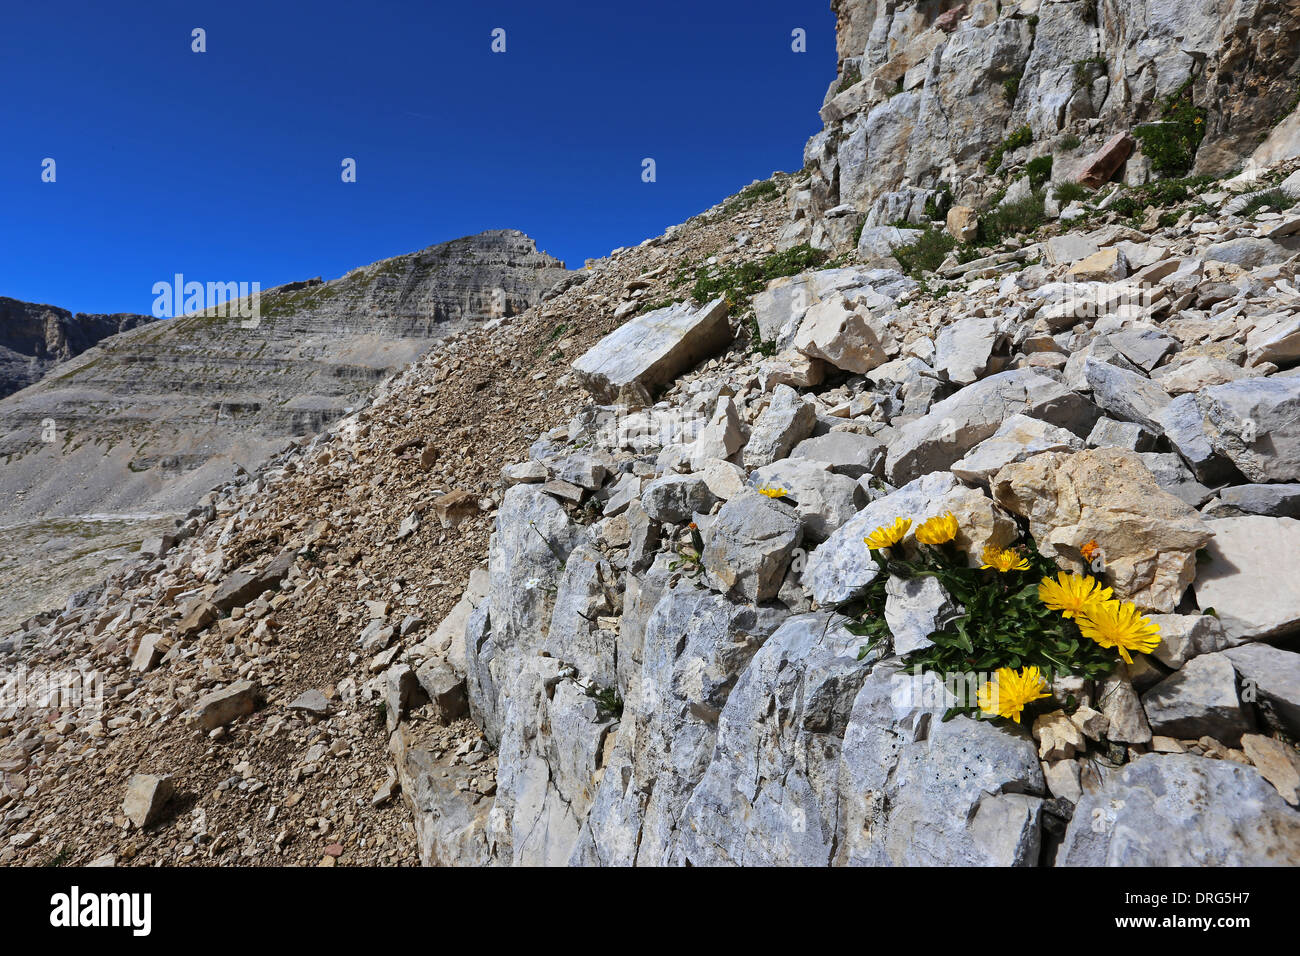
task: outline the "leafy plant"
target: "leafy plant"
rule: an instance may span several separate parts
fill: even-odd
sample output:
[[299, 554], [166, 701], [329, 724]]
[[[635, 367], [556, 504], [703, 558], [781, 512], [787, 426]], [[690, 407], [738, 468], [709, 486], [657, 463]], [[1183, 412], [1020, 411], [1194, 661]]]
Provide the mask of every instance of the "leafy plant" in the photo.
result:
[[1091, 195], [1091, 191], [1081, 184], [1071, 181], [1066, 181], [1057, 184], [1053, 192], [1055, 200], [1063, 205], [1084, 200]]
[[1076, 149], [1081, 145], [1081, 141], [1079, 137], [1072, 133], [1064, 135], [1060, 141], [1061, 148], [1067, 151], [1071, 151]]
[[1181, 176], [1190, 169], [1205, 132], [1206, 109], [1194, 105], [1191, 94], [1192, 84], [1190, 78], [1165, 99], [1161, 107], [1161, 122], [1134, 127], [1133, 134], [1140, 142], [1142, 150], [1149, 160], [1153, 171], [1171, 176]]
[[1243, 217], [1250, 217], [1265, 207], [1270, 207], [1275, 210], [1282, 210], [1289, 209], [1297, 202], [1280, 189], [1273, 189], [1258, 194], [1250, 198], [1237, 214]]
[[1035, 193], [1024, 198], [994, 207], [980, 216], [977, 237], [977, 241], [985, 245], [995, 245], [1008, 236], [1034, 232], [1045, 220], [1042, 193]]
[[624, 701], [615, 687], [598, 687], [594, 685], [586, 689], [587, 696], [595, 700], [597, 708], [597, 720], [621, 719], [624, 708]]
[[[915, 674], [935, 672], [945, 677], [999, 671], [999, 679], [1032, 683], [1036, 696], [1040, 674], [1045, 683], [1063, 675], [1094, 679], [1108, 675], [1117, 664], [1112, 648], [1127, 662], [1131, 652], [1149, 653], [1158, 644], [1157, 629], [1131, 604], [1111, 599], [1111, 590], [1089, 576], [1059, 574], [1054, 562], [1040, 555], [1031, 539], [1014, 549], [985, 548], [980, 568], [971, 567], [954, 542], [961, 529], [952, 514], [928, 519], [915, 529], [910, 547], [903, 546], [912, 522], [904, 518], [876, 529], [864, 542], [879, 570], [861, 601], [845, 610], [851, 617], [850, 631], [870, 639], [859, 654], [892, 640], [883, 614], [886, 579], [934, 577], [960, 610], [942, 628], [929, 634], [930, 645], [905, 656], [906, 669]], [[981, 703], [966, 697], [944, 717], [983, 710]]]
[[859, 66], [854, 65], [846, 69], [836, 90], [837, 95], [862, 81], [862, 74]]
[[996, 148], [986, 163], [986, 171], [992, 175], [1000, 168], [1005, 154], [1028, 145], [1032, 142], [1032, 130], [1028, 125], [1024, 125], [1013, 132]]
[[1074, 87], [1078, 89], [1088, 86], [1099, 76], [1105, 73], [1108, 68], [1108, 63], [1104, 56], [1096, 55], [1075, 61], [1073, 67], [1073, 77]]
[[719, 296], [725, 296], [733, 312], [747, 306], [751, 297], [764, 289], [769, 280], [795, 274], [821, 265], [829, 255], [804, 243], [790, 249], [768, 256], [762, 260], [747, 262], [735, 267], [701, 266], [696, 271], [691, 294], [696, 301], [707, 302]]
[[926, 227], [914, 242], [894, 249], [891, 254], [898, 261], [903, 272], [915, 276], [925, 272], [931, 272], [936, 270], [956, 244], [956, 239], [944, 231]]
[[1026, 165], [1026, 174], [1030, 181], [1031, 189], [1036, 191], [1042, 187], [1050, 178], [1053, 165], [1053, 158], [1049, 154], [1030, 160]]

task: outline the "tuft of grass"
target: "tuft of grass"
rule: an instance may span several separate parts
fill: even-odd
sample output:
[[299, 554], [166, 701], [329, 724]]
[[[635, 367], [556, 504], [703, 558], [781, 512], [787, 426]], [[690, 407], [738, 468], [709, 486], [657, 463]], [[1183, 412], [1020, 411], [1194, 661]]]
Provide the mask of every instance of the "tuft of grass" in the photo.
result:
[[1011, 133], [993, 152], [986, 164], [986, 171], [991, 174], [995, 173], [1000, 167], [1004, 158], [1005, 154], [1032, 143], [1032, 130], [1028, 125], [1024, 125]]
[[836, 90], [837, 95], [842, 92], [861, 82], [862, 78], [860, 67], [854, 66], [846, 70]]
[[1060, 144], [1061, 148], [1067, 151], [1071, 151], [1076, 149], [1081, 145], [1081, 141], [1079, 137], [1073, 133], [1069, 133], [1060, 140]]
[[1080, 89], [1089, 85], [1108, 70], [1108, 63], [1105, 57], [1099, 54], [1091, 57], [1075, 61], [1073, 65], [1073, 80], [1075, 89]]
[[956, 245], [956, 239], [944, 231], [927, 227], [913, 243], [893, 249], [892, 255], [899, 263], [902, 271], [915, 277], [925, 272], [934, 272]]
[[752, 296], [763, 290], [767, 283], [773, 279], [792, 275], [821, 265], [829, 255], [804, 243], [787, 250], [770, 255], [762, 260], [747, 262], [735, 267], [720, 267], [702, 266], [696, 270], [695, 283], [690, 293], [697, 302], [706, 302], [724, 295], [733, 311], [741, 307], [747, 307]]
[[1077, 201], [1083, 201], [1091, 195], [1091, 190], [1081, 184], [1071, 181], [1067, 181], [1057, 184], [1052, 194], [1056, 201], [1064, 205]]
[[1142, 152], [1148, 157], [1153, 171], [1168, 176], [1177, 177], [1185, 174], [1192, 168], [1197, 150], [1204, 137], [1206, 110], [1194, 104], [1191, 93], [1192, 83], [1190, 78], [1164, 100], [1160, 110], [1161, 122], [1136, 126], [1132, 132], [1141, 144]]
[[1273, 189], [1253, 196], [1237, 214], [1247, 219], [1265, 207], [1270, 207], [1277, 211], [1289, 209], [1297, 202], [1280, 189]]
[[1038, 191], [1050, 179], [1053, 163], [1053, 156], [1047, 155], [1030, 160], [1026, 165], [1026, 174], [1029, 178], [1032, 191]]
[[1043, 205], [1043, 196], [1041, 192], [1036, 192], [1019, 200], [989, 209], [980, 216], [977, 237], [977, 242], [982, 245], [996, 245], [1009, 236], [1035, 232], [1045, 220]]

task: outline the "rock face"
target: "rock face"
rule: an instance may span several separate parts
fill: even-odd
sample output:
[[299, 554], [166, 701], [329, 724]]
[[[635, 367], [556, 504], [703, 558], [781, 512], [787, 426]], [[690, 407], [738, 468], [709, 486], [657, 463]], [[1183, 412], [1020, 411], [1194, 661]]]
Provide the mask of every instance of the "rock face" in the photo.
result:
[[[1105, 778], [1101, 787], [1082, 795], [1057, 857], [1060, 866], [1294, 866], [1300, 863], [1300, 818], [1254, 768], [1186, 755], [1148, 754]], [[1205, 813], [1198, 808], [1217, 807], [1216, 813]]]
[[[1134, 128], [1161, 119], [1168, 98], [1176, 93], [1205, 108], [1205, 135], [1195, 152], [1196, 172], [1223, 173], [1242, 162], [1290, 104], [1296, 18], [1284, 5], [1230, 0], [1190, 7], [1137, 0], [1105, 4], [972, 4], [945, 10], [914, 0], [886, 4], [863, 0], [845, 0], [834, 5], [838, 21], [838, 75], [828, 89], [821, 113], [824, 126], [804, 147], [812, 181], [790, 196], [790, 244], [808, 238], [830, 247], [837, 232], [830, 225], [850, 209], [865, 221], [864, 238], [905, 219], [917, 225], [936, 217], [924, 208], [947, 188], [957, 204], [978, 208], [1007, 183], [1000, 176], [1065, 137], [1076, 136], [1076, 145], [1052, 169], [1053, 181], [1080, 180], [1095, 188], [1110, 179], [1142, 180], [1152, 162]], [[1300, 137], [1271, 141], [1265, 162], [1277, 162]]]
[[[33, 387], [0, 403], [0, 457], [11, 456], [0, 478], [0, 516], [7, 519], [33, 515], [183, 510], [239, 467], [252, 468], [295, 436], [307, 436], [362, 405], [379, 381], [430, 349], [440, 337], [467, 324], [515, 314], [539, 302], [543, 293], [567, 275], [562, 262], [536, 250], [533, 240], [514, 230], [498, 230], [441, 244], [358, 269], [336, 280], [296, 283], [263, 292], [258, 327], [245, 329], [239, 316], [192, 315], [135, 326], [128, 316], [118, 324], [130, 329], [69, 360]], [[42, 422], [54, 421], [56, 441], [42, 441]]]
[[0, 297], [0, 399], [39, 381], [53, 367], [84, 352], [106, 338], [155, 320], [152, 316], [136, 314], [73, 314], [64, 309]]

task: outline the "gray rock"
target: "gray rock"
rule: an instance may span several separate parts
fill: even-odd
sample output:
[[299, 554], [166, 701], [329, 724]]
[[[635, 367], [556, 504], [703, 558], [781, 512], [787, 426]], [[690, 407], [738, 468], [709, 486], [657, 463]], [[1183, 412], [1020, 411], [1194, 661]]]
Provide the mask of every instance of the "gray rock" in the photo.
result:
[[1107, 333], [1110, 343], [1135, 365], [1139, 367], [1149, 374], [1168, 356], [1179, 350], [1180, 346], [1177, 339], [1154, 328], [1129, 327], [1116, 332]]
[[794, 389], [784, 385], [777, 385], [770, 402], [753, 426], [750, 438], [743, 451], [744, 466], [751, 470], [788, 456], [793, 447], [811, 434], [816, 424], [816, 412], [813, 406], [805, 401]]
[[1137, 423], [1153, 433], [1160, 430], [1161, 413], [1172, 400], [1160, 385], [1143, 376], [1104, 362], [1089, 359], [1085, 362], [1084, 374], [1096, 405], [1120, 420]]
[[640, 571], [648, 567], [659, 547], [661, 538], [661, 524], [649, 516], [639, 501], [632, 501], [626, 510], [630, 539], [628, 556], [629, 568], [634, 571]]
[[425, 662], [415, 673], [416, 680], [428, 698], [434, 718], [443, 724], [448, 724], [468, 713], [468, 704], [466, 680], [464, 676], [457, 674], [448, 662], [435, 656]]
[[241, 680], [206, 695], [199, 700], [194, 708], [199, 728], [205, 733], [218, 727], [226, 725], [239, 717], [253, 712], [259, 687], [256, 682]]
[[959, 716], [945, 723], [941, 717], [957, 699], [931, 674], [914, 677], [901, 674], [894, 659], [875, 666], [856, 697], [844, 736], [839, 777], [840, 840], [834, 862], [849, 865], [1037, 865], [1041, 839], [1039, 810], [1045, 786], [1035, 746], [1027, 734], [1010, 733], [990, 723]]
[[885, 470], [891, 482], [899, 486], [923, 474], [948, 468], [978, 443], [993, 435], [1009, 416], [1019, 413], [1068, 429], [1076, 434], [1087, 434], [1097, 419], [1097, 408], [1047, 373], [1032, 369], [1019, 369], [996, 374], [966, 387], [934, 405], [927, 415], [904, 426], [890, 447]]
[[1201, 512], [1208, 518], [1221, 518], [1254, 515], [1300, 519], [1300, 483], [1284, 484], [1255, 484], [1234, 486], [1220, 489], [1216, 498], [1208, 503]]
[[1016, 414], [1009, 417], [992, 436], [978, 444], [952, 465], [952, 473], [965, 481], [987, 486], [994, 475], [1005, 465], [1026, 460], [1034, 455], [1046, 452], [1076, 450], [1083, 447], [1083, 442], [1070, 431], [1024, 415]]
[[1228, 649], [1222, 653], [1232, 664], [1241, 678], [1244, 698], [1270, 702], [1278, 717], [1293, 735], [1300, 736], [1300, 654], [1261, 644], [1251, 644]]
[[1135, 422], [1119, 421], [1104, 416], [1099, 419], [1087, 438], [1087, 446], [1092, 447], [1117, 447], [1139, 452], [1151, 451], [1155, 445], [1156, 435], [1145, 427]]
[[1271, 866], [1300, 864], [1300, 818], [1256, 770], [1227, 760], [1213, 760], [1190, 755], [1145, 754], [1118, 771], [1106, 774], [1100, 787], [1083, 793], [1057, 855], [1058, 866]]
[[1129, 670], [1126, 665], [1121, 665], [1115, 672], [1100, 682], [1097, 689], [1098, 705], [1109, 725], [1108, 738], [1113, 741], [1124, 743], [1141, 744], [1149, 742], [1152, 738], [1152, 733], [1137, 693], [1130, 679]]
[[128, 782], [122, 806], [123, 813], [137, 828], [142, 829], [157, 821], [160, 817], [174, 792], [174, 783], [172, 777], [137, 773], [132, 776]]
[[804, 536], [809, 541], [822, 541], [857, 513], [863, 494], [856, 481], [844, 475], [832, 473], [826, 464], [803, 458], [788, 458], [754, 470], [749, 481], [754, 488], [782, 489], [786, 491], [785, 503], [793, 505], [803, 522]]
[[700, 477], [693, 475], [669, 475], [649, 482], [642, 492], [641, 503], [647, 514], [656, 521], [668, 523], [682, 523], [690, 520], [694, 513], [707, 513], [717, 500]]
[[868, 475], [880, 476], [883, 472], [886, 450], [884, 444], [870, 436], [844, 431], [831, 431], [824, 435], [805, 439], [793, 448], [790, 454], [791, 459], [803, 458], [827, 463], [833, 472], [855, 479]]
[[1196, 395], [1196, 403], [1203, 416], [1205, 431], [1214, 450], [1232, 461], [1249, 480], [1256, 482], [1300, 482], [1300, 377], [1255, 377], [1231, 382], [1209, 388]]
[[892, 226], [873, 226], [862, 230], [857, 247], [857, 253], [860, 260], [869, 262], [890, 257], [894, 249], [915, 242], [922, 234], [922, 230], [914, 229], [902, 229]]
[[1189, 466], [1198, 480], [1211, 484], [1220, 483], [1228, 478], [1234, 470], [1229, 462], [1217, 453], [1206, 430], [1203, 416], [1197, 404], [1197, 395], [1188, 393], [1176, 397], [1164, 408], [1159, 417], [1160, 431]]
[[1141, 699], [1148, 723], [1154, 734], [1182, 739], [1210, 736], [1230, 746], [1237, 746], [1243, 733], [1253, 729], [1253, 721], [1239, 699], [1233, 665], [1221, 654], [1210, 654], [1193, 658], [1179, 670], [1143, 694]]
[[699, 784], [691, 792], [679, 830], [684, 856], [693, 865], [829, 865], [836, 845], [837, 811], [840, 802], [837, 775], [842, 740], [855, 697], [869, 670], [857, 657], [863, 639], [850, 633], [831, 615], [823, 612], [787, 618], [761, 647], [741, 675], [720, 713], [716, 745]]
[[970, 316], [942, 326], [935, 342], [935, 369], [946, 374], [950, 382], [960, 385], [972, 384], [992, 371], [995, 363], [994, 354], [1003, 345], [1005, 337], [999, 330], [997, 317], [992, 316]]
[[737, 593], [752, 602], [759, 603], [775, 597], [780, 588], [794, 551], [802, 539], [802, 524], [793, 508], [753, 491], [744, 493], [724, 503], [704, 535], [704, 552], [701, 559], [707, 583], [724, 593]]
[[1199, 507], [1213, 495], [1212, 491], [1197, 481], [1192, 473], [1177, 454], [1170, 453], [1142, 452], [1139, 456], [1154, 477], [1159, 487], [1194, 507]]
[[846, 300], [842, 294], [836, 294], [808, 308], [791, 343], [796, 350], [810, 358], [820, 360], [846, 371], [864, 373], [886, 362], [897, 346], [886, 325], [868, 311], [864, 305]]
[[330, 702], [321, 691], [312, 689], [304, 692], [287, 705], [287, 709], [306, 713], [318, 717], [327, 716], [330, 710]]
[[1155, 658], [1170, 668], [1179, 669], [1189, 660], [1200, 655], [1222, 650], [1228, 644], [1221, 623], [1212, 615], [1156, 614], [1148, 616], [1150, 621], [1159, 627], [1160, 642], [1152, 653]]
[[894, 653], [903, 656], [932, 645], [929, 635], [943, 628], [962, 613], [963, 609], [949, 595], [936, 577], [918, 577], [905, 580], [891, 575], [886, 583], [886, 598], [884, 615], [892, 636]]
[[1212, 244], [1202, 253], [1206, 260], [1231, 263], [1247, 269], [1284, 262], [1295, 254], [1294, 250], [1272, 240], [1252, 237], [1242, 237]]
[[689, 302], [680, 303], [635, 317], [602, 339], [572, 365], [579, 381], [599, 402], [613, 402], [623, 388], [638, 386], [650, 392], [670, 383], [682, 373], [724, 348], [731, 338], [725, 298], [719, 298], [695, 310]]
[[865, 537], [881, 525], [892, 524], [897, 517], [916, 517], [961, 484], [950, 472], [936, 472], [918, 478], [892, 493], [874, 501], [843, 525], [810, 555], [802, 583], [811, 590], [815, 599], [823, 606], [830, 606], [858, 597], [877, 575], [878, 569], [864, 542]]
[[1279, 560], [1279, 556], [1300, 554], [1300, 519], [1252, 516], [1209, 520], [1207, 524], [1215, 535], [1206, 548], [1208, 561], [1199, 567], [1195, 583], [1196, 599], [1201, 610], [1213, 608], [1231, 645], [1257, 640], [1269, 640], [1300, 630], [1300, 562]]

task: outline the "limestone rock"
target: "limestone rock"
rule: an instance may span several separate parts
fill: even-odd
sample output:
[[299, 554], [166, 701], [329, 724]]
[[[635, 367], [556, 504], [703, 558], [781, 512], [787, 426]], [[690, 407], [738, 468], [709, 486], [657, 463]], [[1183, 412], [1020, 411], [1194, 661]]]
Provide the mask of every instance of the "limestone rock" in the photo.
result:
[[1190, 506], [1160, 488], [1137, 454], [1119, 449], [1090, 449], [1069, 454], [1048, 453], [1003, 468], [991, 482], [994, 500], [1014, 513], [1027, 518], [1039, 552], [1065, 565], [1081, 567], [1080, 549], [1091, 540], [1097, 542], [1103, 556], [1107, 579], [1119, 597], [1136, 602], [1140, 608], [1164, 613], [1171, 612], [1196, 574], [1196, 552], [1210, 541], [1213, 532]]
[[1207, 524], [1214, 536], [1205, 549], [1209, 560], [1198, 570], [1195, 589], [1197, 601], [1202, 610], [1213, 608], [1222, 625], [1229, 644], [1276, 638], [1300, 630], [1300, 564], [1278, 560], [1279, 555], [1300, 553], [1300, 519], [1251, 516], [1210, 520]]
[[1239, 700], [1234, 669], [1229, 660], [1220, 654], [1210, 654], [1197, 657], [1189, 661], [1179, 670], [1142, 695], [1142, 704], [1153, 733], [1183, 739], [1209, 736], [1230, 746], [1236, 746], [1243, 732], [1253, 729], [1253, 722]]
[[750, 438], [743, 451], [744, 466], [751, 470], [788, 456], [795, 445], [810, 435], [816, 423], [816, 412], [812, 405], [804, 401], [794, 389], [783, 385], [776, 388], [769, 404], [754, 424]]
[[132, 776], [128, 782], [122, 807], [124, 815], [139, 829], [145, 828], [158, 820], [174, 792], [174, 783], [172, 777], [137, 773]]
[[[1247, 866], [1300, 864], [1300, 819], [1255, 769], [1224, 760], [1214, 760], [1188, 755], [1146, 754], [1104, 778], [1101, 786], [1085, 793], [1077, 805], [1056, 860], [1061, 866]], [[1205, 813], [1205, 807], [1215, 807], [1217, 812]]]
[[637, 386], [650, 391], [668, 384], [683, 372], [722, 349], [731, 338], [725, 298], [719, 298], [695, 310], [689, 303], [680, 303], [635, 317], [605, 337], [574, 363], [573, 368], [580, 382], [599, 402], [613, 402], [624, 387]]
[[755, 604], [770, 599], [779, 591], [794, 550], [802, 539], [802, 526], [793, 508], [773, 500], [755, 491], [741, 494], [723, 505], [704, 535], [704, 550], [701, 560], [708, 583], [724, 593], [736, 592]]

